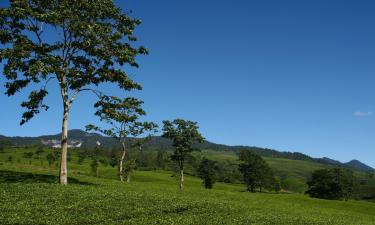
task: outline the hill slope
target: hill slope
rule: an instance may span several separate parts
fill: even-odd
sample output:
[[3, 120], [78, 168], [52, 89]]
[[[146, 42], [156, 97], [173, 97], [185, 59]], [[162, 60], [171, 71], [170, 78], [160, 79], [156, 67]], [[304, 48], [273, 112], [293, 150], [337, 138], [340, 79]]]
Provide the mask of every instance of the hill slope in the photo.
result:
[[[178, 190], [177, 183], [171, 172], [163, 171], [136, 171], [130, 184], [125, 184], [118, 181], [115, 168], [109, 167], [100, 167], [99, 172], [100, 178], [90, 177], [89, 160], [81, 165], [75, 163], [76, 157], [69, 164], [70, 185], [63, 187], [56, 184], [58, 171], [54, 166], [50, 167], [38, 159], [27, 160], [18, 158], [22, 153], [21, 148], [10, 152], [0, 154], [0, 192], [1, 210], [0, 224], [208, 224], [335, 224], [372, 224], [375, 219], [375, 203], [352, 200], [348, 202], [313, 199], [300, 194], [246, 193], [243, 185], [217, 183], [212, 190], [207, 190], [202, 187], [201, 180], [190, 176], [186, 177], [184, 191]], [[14, 157], [13, 162], [7, 162], [3, 160], [9, 153]]]
[[[357, 160], [353, 160], [346, 163], [342, 163], [336, 160], [325, 158], [313, 158], [307, 155], [297, 152], [283, 152], [271, 149], [247, 146], [231, 146], [213, 143], [205, 140], [205, 142], [196, 146], [201, 149], [212, 150], [216, 151], [237, 152], [244, 149], [253, 151], [264, 157], [279, 158], [283, 158], [287, 159], [311, 161], [329, 165], [342, 166], [361, 171], [375, 171], [375, 169]], [[82, 147], [92, 147], [96, 146], [98, 142], [104, 147], [111, 148], [117, 145], [117, 142], [113, 138], [107, 137], [94, 133], [89, 133], [77, 129], [68, 131], [70, 140], [74, 140], [82, 142]], [[5, 139], [11, 141], [14, 145], [19, 146], [39, 145], [43, 142], [50, 140], [54, 140], [58, 141], [60, 138], [60, 133], [55, 135], [47, 135], [36, 137], [10, 137], [0, 136], [1, 139]], [[166, 150], [171, 149], [171, 142], [165, 138], [159, 137], [154, 137], [145, 145], [144, 149], [161, 149]]]

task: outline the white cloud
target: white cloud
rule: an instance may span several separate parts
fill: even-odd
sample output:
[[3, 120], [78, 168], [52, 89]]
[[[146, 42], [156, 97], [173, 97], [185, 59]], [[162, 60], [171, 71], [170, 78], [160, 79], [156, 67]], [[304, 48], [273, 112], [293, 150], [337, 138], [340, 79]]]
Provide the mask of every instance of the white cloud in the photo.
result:
[[359, 117], [366, 117], [371, 116], [374, 114], [371, 112], [366, 112], [360, 111], [356, 111], [355, 113], [354, 111], [354, 116]]

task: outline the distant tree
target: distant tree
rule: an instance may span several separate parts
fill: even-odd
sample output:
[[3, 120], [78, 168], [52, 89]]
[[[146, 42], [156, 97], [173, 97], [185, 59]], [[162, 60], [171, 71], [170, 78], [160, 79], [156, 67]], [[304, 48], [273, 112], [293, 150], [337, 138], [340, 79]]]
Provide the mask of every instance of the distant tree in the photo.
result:
[[[132, 19], [114, 4], [113, 0], [87, 0], [73, 1], [69, 0], [49, 1], [35, 0], [29, 1], [25, 0], [11, 1], [9, 8], [0, 8], [0, 62], [4, 61], [3, 73], [8, 81], [5, 85], [7, 89], [6, 94], [12, 96], [28, 86], [34, 87], [38, 85], [37, 89], [30, 92], [29, 99], [20, 105], [26, 109], [22, 117], [21, 126], [41, 111], [49, 108], [43, 101], [52, 89], [47, 86], [56, 83], [63, 102], [60, 168], [60, 184], [67, 185], [67, 179], [68, 120], [69, 114], [72, 105], [79, 93], [89, 90], [94, 86], [98, 87], [102, 83], [112, 83], [117, 84], [119, 88], [127, 90], [136, 89], [141, 89], [140, 85], [132, 81], [122, 68], [126, 65], [139, 67], [134, 58], [139, 54], [147, 54], [147, 50], [143, 47], [133, 47], [130, 43], [135, 41], [134, 32], [136, 26], [140, 24], [140, 20]], [[49, 35], [47, 30], [53, 30], [54, 35]]]
[[311, 180], [307, 182], [308, 186], [308, 190], [305, 192], [312, 197], [319, 198], [335, 200], [343, 199], [348, 200], [353, 192], [354, 186], [354, 176], [352, 171], [348, 169], [340, 168], [335, 168], [331, 169], [323, 169], [317, 170], [313, 172]]
[[163, 129], [163, 137], [167, 138], [172, 140], [174, 149], [174, 153], [171, 157], [172, 160], [178, 163], [179, 173], [179, 188], [183, 190], [184, 174], [184, 163], [187, 156], [192, 152], [197, 150], [199, 150], [193, 147], [193, 143], [203, 143], [204, 139], [198, 130], [197, 122], [188, 121], [181, 119], [176, 119], [173, 121], [163, 121], [164, 126]]
[[81, 165], [82, 163], [83, 165], [83, 163], [87, 157], [88, 154], [86, 149], [81, 149], [77, 151], [77, 155], [78, 159], [77, 158], [77, 163]]
[[[140, 122], [139, 119], [142, 116], [146, 115], [145, 111], [141, 107], [143, 102], [134, 98], [130, 97], [123, 99], [118, 98], [113, 96], [102, 96], [99, 101], [95, 105], [96, 111], [95, 115], [99, 117], [101, 121], [105, 122], [109, 125], [109, 129], [103, 129], [94, 125], [87, 125], [86, 128], [87, 131], [94, 130], [103, 134], [114, 138], [119, 141], [122, 147], [122, 155], [119, 161], [119, 172], [120, 180], [124, 182], [124, 162], [127, 152], [127, 147], [126, 145], [128, 136], [139, 135], [142, 133], [154, 131], [157, 127], [157, 125], [151, 122]], [[127, 176], [130, 176], [130, 173], [127, 173]], [[131, 179], [126, 178], [127, 181]]]
[[0, 153], [4, 152], [4, 148], [5, 149], [11, 146], [12, 146], [12, 142], [8, 140], [4, 139], [6, 140], [1, 140], [0, 138]]
[[134, 170], [136, 167], [136, 162], [134, 158], [129, 157], [124, 163], [123, 165], [123, 169], [124, 177], [125, 177], [127, 182], [130, 182], [131, 178], [131, 175]]
[[280, 178], [276, 177], [275, 177], [273, 186], [273, 190], [276, 192], [280, 192], [281, 190], [281, 183]]
[[158, 168], [165, 169], [166, 162], [165, 161], [165, 156], [164, 151], [160, 150], [157, 151], [156, 160], [156, 165]]
[[13, 156], [8, 156], [7, 161], [8, 162], [13, 162]]
[[55, 155], [56, 154], [50, 153], [48, 154], [47, 154], [46, 158], [48, 162], [49, 167], [53, 166], [52, 165], [57, 159]]
[[96, 146], [93, 150], [90, 155], [91, 158], [91, 162], [90, 167], [91, 165], [91, 171], [93, 175], [97, 177], [98, 175], [99, 160], [102, 150], [100, 147]]
[[208, 159], [204, 157], [199, 165], [197, 172], [198, 172], [198, 176], [203, 180], [203, 183], [206, 189], [211, 189], [216, 181], [217, 177], [216, 175], [216, 171], [215, 166], [216, 168], [216, 162]]
[[32, 158], [34, 154], [33, 152], [24, 152], [23, 157], [26, 158]]
[[93, 159], [92, 160], [90, 165], [92, 174], [97, 177], [98, 175], [98, 171], [99, 163], [97, 159], [95, 158]]
[[44, 153], [44, 149], [43, 146], [38, 146], [37, 150], [36, 150], [35, 154], [39, 157]]
[[118, 149], [115, 147], [113, 147], [109, 152], [108, 158], [109, 164], [112, 167], [114, 167], [118, 165], [119, 158], [118, 155]]
[[247, 186], [247, 191], [255, 192], [255, 188], [259, 187], [261, 192], [265, 183], [269, 182], [269, 179], [274, 179], [270, 171], [271, 170], [265, 160], [258, 155], [250, 151], [246, 150], [239, 151], [239, 159], [243, 162], [239, 166], [239, 171], [242, 173], [244, 181]]
[[275, 188], [276, 179], [275, 179], [273, 171], [271, 169], [263, 159], [262, 168], [263, 168], [262, 171], [260, 178], [259, 184], [258, 185], [261, 193], [263, 189], [264, 188], [271, 191], [272, 189], [272, 192]]

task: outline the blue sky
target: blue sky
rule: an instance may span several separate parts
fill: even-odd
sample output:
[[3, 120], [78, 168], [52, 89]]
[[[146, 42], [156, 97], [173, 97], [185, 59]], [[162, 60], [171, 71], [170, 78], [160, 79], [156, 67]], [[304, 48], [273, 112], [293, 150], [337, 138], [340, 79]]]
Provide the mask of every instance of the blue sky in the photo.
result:
[[[232, 145], [248, 145], [272, 148], [287, 151], [299, 151], [315, 157], [326, 156], [343, 161], [357, 159], [375, 167], [375, 75], [375, 2], [370, 0], [352, 1], [295, 0], [223, 1], [130, 0], [116, 2], [127, 10], [132, 10], [135, 17], [142, 19], [143, 23], [137, 30], [139, 41], [150, 49], [150, 56], [139, 57], [140, 69], [131, 70], [132, 77], [143, 85], [144, 91], [133, 94], [143, 99], [148, 113], [147, 119], [160, 123], [163, 119], [173, 119], [177, 117], [198, 121], [202, 132], [207, 139], [214, 142]], [[33, 136], [60, 132], [61, 101], [56, 88], [52, 86], [47, 102], [52, 107], [49, 111], [41, 114], [23, 127], [18, 126], [22, 111], [18, 104], [27, 96], [23, 92], [12, 98], [0, 95], [2, 106], [0, 121], [0, 134], [9, 135]], [[87, 123], [95, 122], [92, 105], [95, 99], [89, 94], [82, 94], [73, 106], [70, 118], [70, 128], [83, 128]], [[129, 95], [107, 85], [103, 90], [122, 96]], [[0, 93], [6, 91], [1, 84]]]

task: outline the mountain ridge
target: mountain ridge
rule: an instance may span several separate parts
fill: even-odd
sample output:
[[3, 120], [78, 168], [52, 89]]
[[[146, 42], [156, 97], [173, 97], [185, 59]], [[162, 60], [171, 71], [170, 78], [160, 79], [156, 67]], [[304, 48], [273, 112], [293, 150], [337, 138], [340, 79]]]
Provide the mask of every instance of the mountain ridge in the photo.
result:
[[[296, 160], [302, 160], [319, 162], [319, 163], [346, 167], [357, 170], [364, 171], [375, 171], [375, 169], [355, 159], [345, 163], [327, 157], [319, 158], [314, 158], [302, 153], [298, 152], [279, 151], [273, 149], [250, 146], [237, 145], [233, 146], [214, 143], [206, 140], [205, 142], [196, 146], [202, 149], [207, 149], [219, 151], [229, 151], [236, 152], [242, 150], [251, 150], [264, 157], [269, 157], [284, 158]], [[73, 141], [79, 141], [82, 143], [82, 147], [94, 147], [99, 143], [104, 147], [114, 147], [118, 145], [117, 141], [111, 137], [107, 137], [97, 133], [91, 133], [78, 129], [69, 130], [69, 139]], [[19, 136], [8, 137], [0, 134], [0, 139], [11, 141], [16, 146], [39, 145], [50, 140], [60, 140], [60, 134], [48, 135], [44, 135], [35, 137]], [[155, 135], [144, 147], [144, 149], [165, 149], [167, 150], [172, 148], [172, 144], [170, 140]]]

